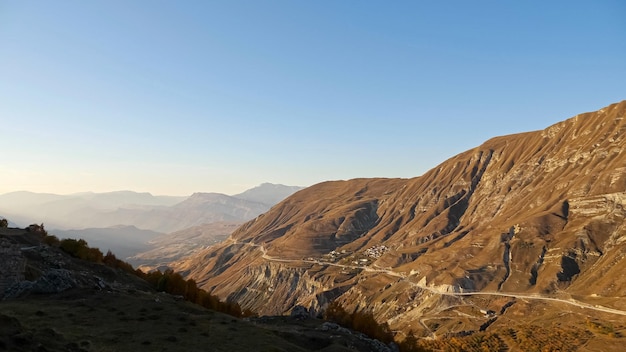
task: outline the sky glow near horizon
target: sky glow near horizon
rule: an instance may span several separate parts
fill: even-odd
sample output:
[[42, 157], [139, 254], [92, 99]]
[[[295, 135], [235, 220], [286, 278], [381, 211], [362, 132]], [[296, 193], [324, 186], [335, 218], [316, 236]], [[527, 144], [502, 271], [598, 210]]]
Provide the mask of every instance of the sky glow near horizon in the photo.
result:
[[0, 194], [20, 190], [56, 193], [127, 190], [173, 195], [188, 195], [194, 192], [237, 193], [264, 182], [304, 186], [328, 180], [362, 177], [416, 177], [450, 157], [495, 136], [541, 129], [564, 119], [626, 99], [626, 3], [619, 1], [436, 2], [312, 1], [89, 1], [33, 2], [0, 0]]

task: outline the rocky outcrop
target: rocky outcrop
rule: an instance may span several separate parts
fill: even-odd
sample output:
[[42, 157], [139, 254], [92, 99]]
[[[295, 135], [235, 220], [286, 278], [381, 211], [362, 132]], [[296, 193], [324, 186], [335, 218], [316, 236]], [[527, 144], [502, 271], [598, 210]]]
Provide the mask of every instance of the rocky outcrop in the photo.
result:
[[24, 280], [25, 263], [25, 259], [21, 254], [20, 245], [8, 240], [4, 238], [0, 238], [0, 266], [2, 269], [2, 273], [0, 276], [0, 294], [6, 290], [7, 288], [20, 281]]
[[123, 290], [128, 287], [147, 286], [145, 282], [138, 284], [139, 279], [131, 275], [126, 275], [118, 272], [114, 269], [99, 263], [84, 262], [65, 253], [59, 248], [46, 245], [41, 242], [43, 237], [42, 232], [32, 231], [17, 228], [0, 231], [0, 296], [0, 300], [4, 300], [31, 295], [52, 294], [59, 293], [73, 289], [99, 290]]
[[344, 334], [354, 334], [362, 341], [366, 343], [369, 347], [371, 351], [380, 352], [398, 352], [399, 350], [397, 346], [393, 343], [388, 344], [388, 345], [378, 340], [370, 338], [364, 334], [356, 333], [348, 329], [342, 327], [337, 324], [329, 322], [324, 322], [320, 328], [321, 331], [332, 332], [340, 332]]
[[3, 299], [14, 298], [27, 293], [43, 294], [58, 293], [76, 287], [78, 284], [71, 271], [62, 269], [52, 269], [47, 271], [35, 281], [18, 281], [6, 289], [5, 289]]

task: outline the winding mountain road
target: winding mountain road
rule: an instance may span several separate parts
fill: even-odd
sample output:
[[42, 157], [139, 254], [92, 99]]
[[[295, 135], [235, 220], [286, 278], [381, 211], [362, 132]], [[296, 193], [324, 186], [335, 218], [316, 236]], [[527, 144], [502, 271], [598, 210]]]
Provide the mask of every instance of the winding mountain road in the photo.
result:
[[267, 251], [263, 245], [247, 242], [240, 242], [232, 241], [236, 244], [243, 244], [258, 248], [262, 253], [262, 258], [268, 261], [290, 263], [306, 263], [327, 266], [333, 266], [346, 269], [361, 270], [368, 272], [383, 273], [403, 280], [413, 286], [425, 290], [429, 291], [435, 294], [451, 296], [499, 296], [530, 300], [538, 300], [558, 302], [586, 309], [619, 315], [626, 316], [626, 311], [585, 303], [571, 298], [567, 299], [563, 299], [545, 296], [537, 294], [524, 294], [508, 292], [487, 291], [465, 292], [451, 292], [443, 291], [434, 287], [424, 285], [411, 281], [406, 274], [393, 271], [389, 269], [379, 269], [363, 266], [345, 265], [317, 260], [293, 259], [284, 259], [271, 256], [267, 254]]

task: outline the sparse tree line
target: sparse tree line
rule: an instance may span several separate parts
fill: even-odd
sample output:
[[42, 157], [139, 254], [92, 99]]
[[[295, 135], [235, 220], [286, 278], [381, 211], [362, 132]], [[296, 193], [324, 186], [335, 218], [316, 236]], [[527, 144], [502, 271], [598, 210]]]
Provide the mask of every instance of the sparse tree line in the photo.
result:
[[43, 225], [37, 225], [43, 235], [43, 242], [51, 246], [57, 247], [69, 254], [77, 258], [91, 262], [103, 264], [116, 269], [120, 269], [126, 272], [137, 276], [143, 279], [159, 292], [165, 292], [174, 295], [181, 296], [186, 300], [200, 305], [206, 308], [238, 317], [251, 316], [255, 314], [249, 310], [242, 310], [238, 303], [234, 302], [226, 302], [220, 301], [218, 297], [210, 294], [197, 286], [196, 282], [192, 279], [186, 280], [179, 274], [170, 269], [164, 272], [154, 271], [146, 273], [139, 269], [134, 269], [131, 264], [119, 259], [109, 250], [105, 255], [97, 248], [91, 248], [85, 240], [81, 239], [67, 239], [59, 240], [56, 236], [48, 234], [44, 229]]

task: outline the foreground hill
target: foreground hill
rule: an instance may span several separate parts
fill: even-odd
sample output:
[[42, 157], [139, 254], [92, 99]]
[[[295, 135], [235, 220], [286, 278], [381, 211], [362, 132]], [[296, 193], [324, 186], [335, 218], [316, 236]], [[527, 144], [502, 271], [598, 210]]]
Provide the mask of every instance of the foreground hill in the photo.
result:
[[511, 349], [524, 346], [520, 336], [539, 339], [559, 330], [577, 341], [572, 345], [601, 350], [616, 348], [622, 344], [591, 327], [610, 326], [612, 337], [623, 335], [626, 316], [625, 252], [626, 148], [626, 101], [589, 113], [581, 114], [543, 130], [494, 138], [448, 160], [421, 176], [411, 179], [362, 179], [322, 183], [298, 192], [264, 214], [240, 227], [229, 239], [176, 266], [217, 296], [232, 299], [261, 314], [282, 314], [298, 303], [320, 313], [332, 300], [348, 311], [372, 311], [379, 322], [387, 322], [400, 338], [412, 331], [423, 338], [492, 332]]
[[98, 263], [85, 261], [71, 256], [58, 247], [45, 244], [51, 238], [44, 238], [42, 233], [13, 228], [0, 228], [0, 343], [0, 350], [15, 351], [243, 351], [376, 351], [392, 352], [386, 345], [317, 319], [299, 319], [288, 317], [265, 317], [244, 320], [210, 310], [185, 301], [181, 297], [154, 290], [150, 284], [128, 271]]

